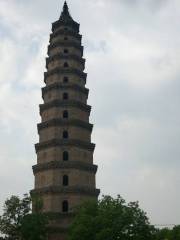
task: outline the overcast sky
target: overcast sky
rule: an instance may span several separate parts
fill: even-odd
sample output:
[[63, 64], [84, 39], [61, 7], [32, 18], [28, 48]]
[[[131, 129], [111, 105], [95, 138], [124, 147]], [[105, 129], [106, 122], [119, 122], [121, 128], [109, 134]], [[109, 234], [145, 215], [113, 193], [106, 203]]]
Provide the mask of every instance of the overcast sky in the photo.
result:
[[[91, 89], [88, 102], [92, 107], [91, 122], [95, 124], [92, 139], [97, 144], [94, 157], [95, 163], [99, 165], [97, 177], [97, 186], [103, 194], [110, 194], [114, 196], [120, 194], [128, 201], [139, 201], [141, 206], [147, 213], [153, 224], [180, 224], [180, 83], [180, 0], [68, 0], [71, 14], [75, 20], [81, 23], [80, 31], [83, 36], [83, 45], [85, 46], [86, 70], [88, 77], [87, 87]], [[63, 5], [63, 0], [0, 0], [0, 158], [0, 206], [11, 194], [23, 194], [32, 189], [34, 180], [31, 168], [36, 162], [34, 144], [38, 142], [38, 137], [36, 125], [40, 121], [38, 104], [42, 103], [40, 88], [44, 86], [43, 79], [43, 74], [45, 70], [45, 60], [51, 27], [51, 23], [58, 19]]]

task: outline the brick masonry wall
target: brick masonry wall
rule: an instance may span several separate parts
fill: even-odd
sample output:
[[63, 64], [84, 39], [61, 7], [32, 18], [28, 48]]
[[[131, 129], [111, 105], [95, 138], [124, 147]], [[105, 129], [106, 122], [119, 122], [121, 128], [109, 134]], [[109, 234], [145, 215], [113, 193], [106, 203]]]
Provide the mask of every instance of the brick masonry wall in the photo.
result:
[[64, 151], [68, 151], [69, 153], [69, 161], [79, 161], [85, 163], [92, 164], [93, 162], [93, 153], [94, 152], [83, 149], [82, 149], [78, 147], [74, 147], [70, 146], [72, 147], [55, 147], [49, 148], [45, 150], [39, 151], [37, 154], [37, 158], [38, 164], [45, 163], [53, 161], [56, 161], [63, 162], [63, 153]]

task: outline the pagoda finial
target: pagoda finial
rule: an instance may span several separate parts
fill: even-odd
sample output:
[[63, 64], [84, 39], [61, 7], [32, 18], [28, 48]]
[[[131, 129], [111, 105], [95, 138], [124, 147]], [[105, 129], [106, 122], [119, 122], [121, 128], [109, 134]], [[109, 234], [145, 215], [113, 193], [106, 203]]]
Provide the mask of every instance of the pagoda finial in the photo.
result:
[[67, 2], [65, 0], [63, 8], [63, 12], [67, 14], [68, 13], [69, 13]]
[[66, 0], [64, 3], [63, 10], [60, 17], [60, 20], [67, 20], [71, 19], [72, 21], [72, 18], [69, 12], [69, 9]]

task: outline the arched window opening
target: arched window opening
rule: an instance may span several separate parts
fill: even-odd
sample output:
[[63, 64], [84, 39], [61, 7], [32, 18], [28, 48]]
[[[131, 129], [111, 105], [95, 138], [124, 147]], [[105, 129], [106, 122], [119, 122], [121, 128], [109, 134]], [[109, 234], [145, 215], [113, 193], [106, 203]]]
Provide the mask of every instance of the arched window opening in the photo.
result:
[[63, 186], [68, 186], [69, 184], [69, 177], [66, 175], [64, 175], [63, 178]]
[[64, 53], [67, 54], [68, 54], [69, 50], [68, 52], [68, 49], [64, 49]]
[[66, 110], [64, 111], [63, 112], [63, 117], [64, 119], [68, 119], [69, 115], [68, 111]]
[[67, 100], [69, 98], [68, 93], [63, 93], [63, 100]]
[[69, 159], [69, 153], [66, 151], [64, 151], [63, 154], [63, 161], [68, 161]]
[[69, 135], [68, 136], [68, 131], [63, 131], [63, 139], [68, 139]]
[[68, 79], [69, 81], [68, 77], [64, 77], [63, 80], [64, 83], [68, 83]]
[[62, 203], [62, 212], [64, 212], [64, 213], [69, 211], [69, 205], [67, 200], [64, 200]]
[[64, 63], [64, 68], [68, 68], [69, 66], [67, 62]]

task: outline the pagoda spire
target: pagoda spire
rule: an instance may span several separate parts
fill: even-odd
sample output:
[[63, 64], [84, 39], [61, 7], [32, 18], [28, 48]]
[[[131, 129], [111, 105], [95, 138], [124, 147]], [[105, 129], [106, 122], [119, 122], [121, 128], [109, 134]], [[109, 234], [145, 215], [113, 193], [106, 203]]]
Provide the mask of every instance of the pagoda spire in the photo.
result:
[[68, 20], [72, 20], [72, 18], [69, 12], [69, 9], [66, 1], [64, 2], [63, 11], [61, 13], [60, 20], [64, 21]]
[[67, 14], [68, 12], [69, 14], [69, 11], [68, 6], [66, 1], [65, 0], [63, 8], [63, 12]]

